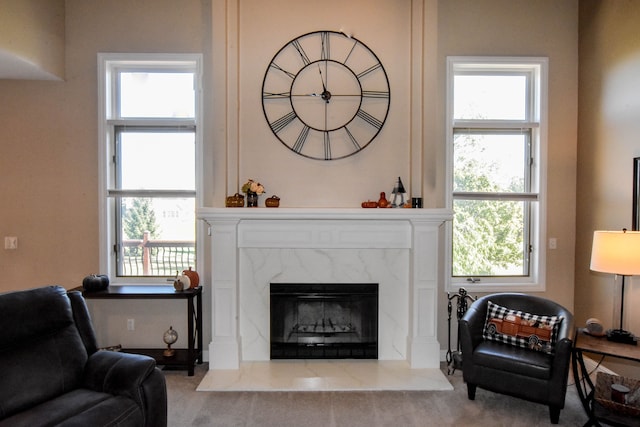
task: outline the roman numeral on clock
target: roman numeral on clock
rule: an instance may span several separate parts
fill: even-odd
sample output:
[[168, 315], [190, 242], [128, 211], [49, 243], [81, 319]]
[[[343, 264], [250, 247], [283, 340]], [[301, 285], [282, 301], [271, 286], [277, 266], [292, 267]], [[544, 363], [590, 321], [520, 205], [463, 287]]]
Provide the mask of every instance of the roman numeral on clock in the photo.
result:
[[286, 99], [290, 98], [291, 94], [290, 92], [273, 93], [271, 92], [263, 92], [263, 99], [282, 99], [282, 98]]
[[292, 44], [299, 54], [305, 66], [309, 64], [310, 64], [311, 61], [298, 40], [296, 40], [292, 42]]
[[353, 145], [356, 151], [358, 151], [362, 148], [356, 139], [347, 127], [345, 125], [344, 129]]
[[331, 158], [331, 147], [330, 134], [327, 130], [324, 133], [324, 156], [325, 160], [330, 160]]
[[379, 62], [374, 65], [357, 74], [358, 79], [360, 79], [366, 75], [382, 67], [382, 66]]
[[362, 92], [362, 96], [366, 98], [389, 98], [390, 95], [388, 91], [373, 91], [363, 90]]
[[305, 125], [298, 136], [295, 143], [292, 148], [292, 149], [298, 153], [300, 153], [301, 152], [303, 148], [310, 131], [310, 127]]
[[273, 61], [270, 65], [270, 67], [282, 72], [292, 79], [295, 79], [296, 76], [297, 75], [284, 69], [274, 62]]
[[330, 58], [330, 34], [327, 32], [322, 32], [321, 35], [321, 60], [325, 60]]
[[383, 122], [370, 114], [361, 109], [355, 114], [367, 123], [379, 130], [383, 126]]
[[297, 118], [295, 112], [291, 111], [290, 112], [279, 118], [269, 123], [272, 130], [276, 133], [280, 132], [282, 130], [287, 126], [293, 121]]

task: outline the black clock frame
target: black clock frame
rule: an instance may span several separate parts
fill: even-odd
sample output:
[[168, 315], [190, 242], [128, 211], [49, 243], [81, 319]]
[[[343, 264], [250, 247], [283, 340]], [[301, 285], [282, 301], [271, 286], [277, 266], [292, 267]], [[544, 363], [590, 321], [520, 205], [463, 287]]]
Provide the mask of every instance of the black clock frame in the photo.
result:
[[[342, 32], [328, 30], [314, 31], [295, 37], [278, 50], [269, 63], [262, 82], [262, 106], [264, 116], [272, 132], [281, 143], [296, 154], [312, 159], [329, 161], [347, 158], [361, 151], [377, 138], [383, 127], [389, 114], [391, 98], [389, 80], [385, 69], [377, 55], [363, 42]], [[308, 124], [296, 113], [293, 97], [298, 95], [293, 94], [293, 88], [298, 76], [310, 67], [315, 67], [317, 63], [320, 70], [320, 63], [332, 63], [337, 64], [349, 71], [357, 82], [360, 91], [358, 107], [352, 116], [345, 118], [344, 124], [335, 128], [326, 128], [322, 129]], [[354, 146], [353, 151], [347, 154], [332, 158], [330, 134], [343, 128]], [[365, 49], [375, 61], [374, 65], [357, 73], [347, 63], [352, 52], [358, 45]], [[308, 134], [311, 130], [323, 133], [324, 143], [324, 157], [319, 157], [306, 154], [302, 151]], [[354, 41], [350, 52], [343, 61], [330, 58], [329, 46], [331, 37], [342, 37]], [[286, 74], [291, 80], [289, 92], [275, 93], [266, 91], [265, 87], [269, 74], [274, 71]], [[293, 71], [282, 68], [275, 62], [282, 52], [291, 47], [295, 48], [302, 59], [303, 66]], [[290, 112], [274, 120], [270, 120], [265, 103], [270, 100], [288, 98], [289, 102]], [[348, 125], [352, 124], [357, 117], [377, 130], [361, 144], [349, 130]], [[373, 91], [363, 90], [361, 78], [377, 70], [381, 71], [387, 90]], [[365, 111], [362, 107], [364, 98], [386, 98], [387, 102], [383, 117], [377, 117]], [[319, 37], [321, 44], [320, 55], [318, 59], [310, 59], [299, 40], [315, 36]], [[294, 144], [286, 141], [278, 134], [297, 118], [304, 127]], [[320, 76], [322, 80], [323, 92], [310, 94], [310, 96], [316, 96], [328, 104], [333, 96], [340, 96], [331, 93], [325, 86], [325, 82], [320, 71]], [[325, 108], [325, 126], [327, 112]]]

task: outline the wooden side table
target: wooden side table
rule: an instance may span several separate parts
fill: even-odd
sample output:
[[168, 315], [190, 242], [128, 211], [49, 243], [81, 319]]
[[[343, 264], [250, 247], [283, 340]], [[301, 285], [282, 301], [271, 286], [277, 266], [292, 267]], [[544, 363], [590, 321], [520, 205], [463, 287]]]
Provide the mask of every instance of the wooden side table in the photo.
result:
[[616, 426], [640, 426], [640, 419], [612, 412], [598, 403], [595, 399], [595, 387], [590, 377], [584, 361], [583, 353], [590, 353], [608, 357], [612, 357], [630, 360], [636, 362], [640, 362], [640, 346], [607, 341], [606, 337], [595, 337], [587, 334], [580, 327], [576, 332], [573, 347], [573, 364], [572, 362], [574, 380], [581, 402], [589, 418], [584, 426], [601, 426], [600, 423]]
[[164, 285], [158, 286], [135, 285], [117, 286], [113, 285], [102, 291], [86, 292], [82, 287], [71, 289], [82, 292], [85, 299], [108, 299], [112, 300], [125, 299], [156, 299], [187, 300], [187, 335], [188, 344], [187, 348], [175, 349], [175, 354], [171, 357], [163, 356], [164, 348], [126, 348], [121, 350], [130, 353], [143, 354], [154, 358], [159, 365], [176, 367], [186, 367], [189, 376], [194, 376], [195, 363], [201, 364], [203, 360], [202, 341], [202, 286], [182, 291], [176, 291], [173, 286]]

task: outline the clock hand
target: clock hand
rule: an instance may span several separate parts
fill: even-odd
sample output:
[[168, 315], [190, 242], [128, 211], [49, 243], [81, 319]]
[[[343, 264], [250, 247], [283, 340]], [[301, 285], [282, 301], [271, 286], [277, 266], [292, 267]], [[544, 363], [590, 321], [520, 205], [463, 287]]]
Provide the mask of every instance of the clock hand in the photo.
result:
[[331, 94], [326, 88], [324, 79], [322, 73], [321, 68], [319, 62], [318, 65], [318, 69], [320, 76], [322, 82], [323, 92], [321, 95], [322, 99], [328, 104], [331, 97]]
[[330, 98], [333, 97], [337, 96], [348, 97], [359, 97], [363, 95], [359, 94], [334, 94], [327, 91], [324, 93], [320, 93], [298, 94], [291, 94], [292, 97], [308, 96], [317, 97], [324, 97], [326, 96]]
[[318, 69], [320, 76], [322, 84], [323, 90], [325, 92], [326, 92], [326, 88], [324, 80], [321, 69], [319, 62], [318, 65]]
[[314, 93], [311, 93], [307, 94], [291, 94], [292, 97], [305, 97], [309, 96], [314, 97], [321, 97], [324, 95], [322, 94]]

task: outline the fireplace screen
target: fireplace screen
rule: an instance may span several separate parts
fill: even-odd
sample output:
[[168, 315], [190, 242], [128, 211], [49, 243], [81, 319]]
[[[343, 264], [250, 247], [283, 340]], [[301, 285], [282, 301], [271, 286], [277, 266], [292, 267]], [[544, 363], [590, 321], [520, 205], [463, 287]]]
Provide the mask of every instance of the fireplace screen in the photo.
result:
[[272, 283], [270, 300], [271, 340], [271, 359], [339, 359], [346, 358], [377, 359], [378, 355], [377, 337], [378, 333], [378, 284], [298, 284]]

